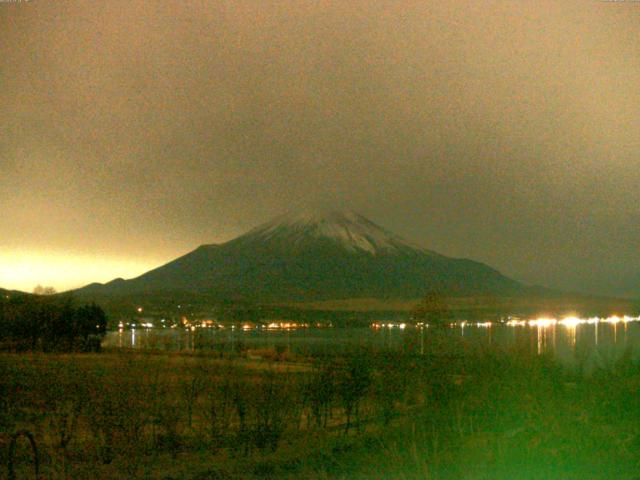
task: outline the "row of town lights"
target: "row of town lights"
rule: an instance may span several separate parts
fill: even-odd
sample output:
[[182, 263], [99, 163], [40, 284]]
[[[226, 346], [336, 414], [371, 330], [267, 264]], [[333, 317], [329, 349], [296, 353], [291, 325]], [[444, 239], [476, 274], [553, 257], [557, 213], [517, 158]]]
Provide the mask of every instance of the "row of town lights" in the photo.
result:
[[[583, 319], [573, 316], [568, 316], [560, 319], [543, 317], [535, 319], [526, 320], [512, 319], [504, 323], [508, 326], [513, 327], [522, 327], [526, 326], [537, 327], [548, 327], [558, 325], [558, 324], [568, 328], [574, 328], [579, 325], [584, 324], [594, 324], [603, 323], [614, 324], [640, 321], [640, 317], [622, 316], [612, 316], [604, 318], [598, 317], [592, 317]], [[482, 328], [491, 328], [496, 322], [487, 321], [483, 322], [471, 322], [464, 320], [463, 321], [450, 323], [447, 326], [464, 328], [468, 326], [474, 326]], [[373, 329], [387, 328], [391, 329], [395, 328], [404, 329], [409, 325], [404, 323], [384, 322], [386, 323], [375, 322], [370, 325]], [[421, 328], [430, 326], [422, 322], [415, 324], [415, 327]]]

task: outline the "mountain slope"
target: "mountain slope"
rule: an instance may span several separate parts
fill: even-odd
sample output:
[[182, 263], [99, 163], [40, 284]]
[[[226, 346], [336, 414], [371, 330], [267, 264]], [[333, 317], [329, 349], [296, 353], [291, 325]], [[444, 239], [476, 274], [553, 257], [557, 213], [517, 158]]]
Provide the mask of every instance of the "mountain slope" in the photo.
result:
[[521, 290], [521, 285], [483, 264], [469, 260], [450, 258], [413, 245], [354, 212], [325, 212], [306, 212], [283, 216], [258, 227], [239, 237], [221, 245], [205, 245], [165, 265], [130, 280], [119, 279], [104, 285], [93, 284], [82, 289], [78, 293], [122, 294], [170, 292], [202, 293], [221, 298], [242, 298], [265, 301], [333, 299], [363, 297], [386, 298], [416, 298], [428, 291], [437, 290], [460, 294], [496, 293], [511, 294]]

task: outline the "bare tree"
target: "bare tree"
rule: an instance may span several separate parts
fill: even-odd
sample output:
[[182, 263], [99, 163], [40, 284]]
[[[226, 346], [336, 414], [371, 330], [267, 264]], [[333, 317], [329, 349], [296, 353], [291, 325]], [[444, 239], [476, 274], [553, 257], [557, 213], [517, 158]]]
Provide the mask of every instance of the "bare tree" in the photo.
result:
[[56, 289], [54, 287], [50, 286], [43, 286], [39, 284], [34, 288], [33, 293], [36, 295], [53, 295], [57, 293]]

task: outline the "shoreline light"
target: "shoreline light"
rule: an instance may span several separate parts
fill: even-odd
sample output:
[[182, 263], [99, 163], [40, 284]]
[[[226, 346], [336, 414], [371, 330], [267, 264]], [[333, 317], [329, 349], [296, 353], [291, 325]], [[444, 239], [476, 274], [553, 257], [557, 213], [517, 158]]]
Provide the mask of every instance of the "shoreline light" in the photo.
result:
[[575, 317], [566, 317], [559, 321], [560, 324], [566, 327], [570, 328], [574, 328], [578, 325], [585, 323], [587, 323], [587, 320], [582, 319]]
[[[509, 327], [526, 327], [547, 328], [561, 325], [566, 328], [572, 329], [585, 324], [597, 326], [600, 323], [607, 323], [613, 325], [620, 323], [640, 322], [640, 316], [635, 317], [626, 315], [624, 316], [613, 315], [605, 318], [594, 316], [596, 317], [581, 318], [573, 315], [559, 318], [549, 317], [542, 317], [525, 320], [513, 318], [505, 322], [496, 322], [500, 325], [505, 325]], [[429, 326], [423, 323], [410, 324], [384, 323], [375, 322], [370, 324], [370, 327], [375, 329], [386, 328], [397, 328], [404, 329], [410, 327], [420, 328]], [[490, 321], [478, 322], [470, 322], [466, 320], [448, 324], [449, 327], [458, 327], [463, 330], [469, 326], [474, 326], [478, 328], [490, 328], [495, 322]]]
[[555, 326], [557, 323], [557, 319], [553, 318], [539, 318], [537, 319], [529, 320], [527, 325], [532, 326], [546, 328], [546, 327]]

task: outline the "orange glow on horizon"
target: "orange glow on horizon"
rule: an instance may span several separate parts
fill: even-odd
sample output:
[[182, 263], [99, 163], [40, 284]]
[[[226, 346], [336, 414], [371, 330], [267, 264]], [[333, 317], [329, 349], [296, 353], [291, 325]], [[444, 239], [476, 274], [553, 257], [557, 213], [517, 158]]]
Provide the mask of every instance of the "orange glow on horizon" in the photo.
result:
[[0, 251], [0, 288], [30, 292], [38, 285], [52, 286], [59, 292], [84, 286], [93, 282], [106, 282], [118, 277], [132, 278], [160, 265], [163, 261], [153, 261], [149, 259], [127, 260], [121, 258], [64, 252]]

